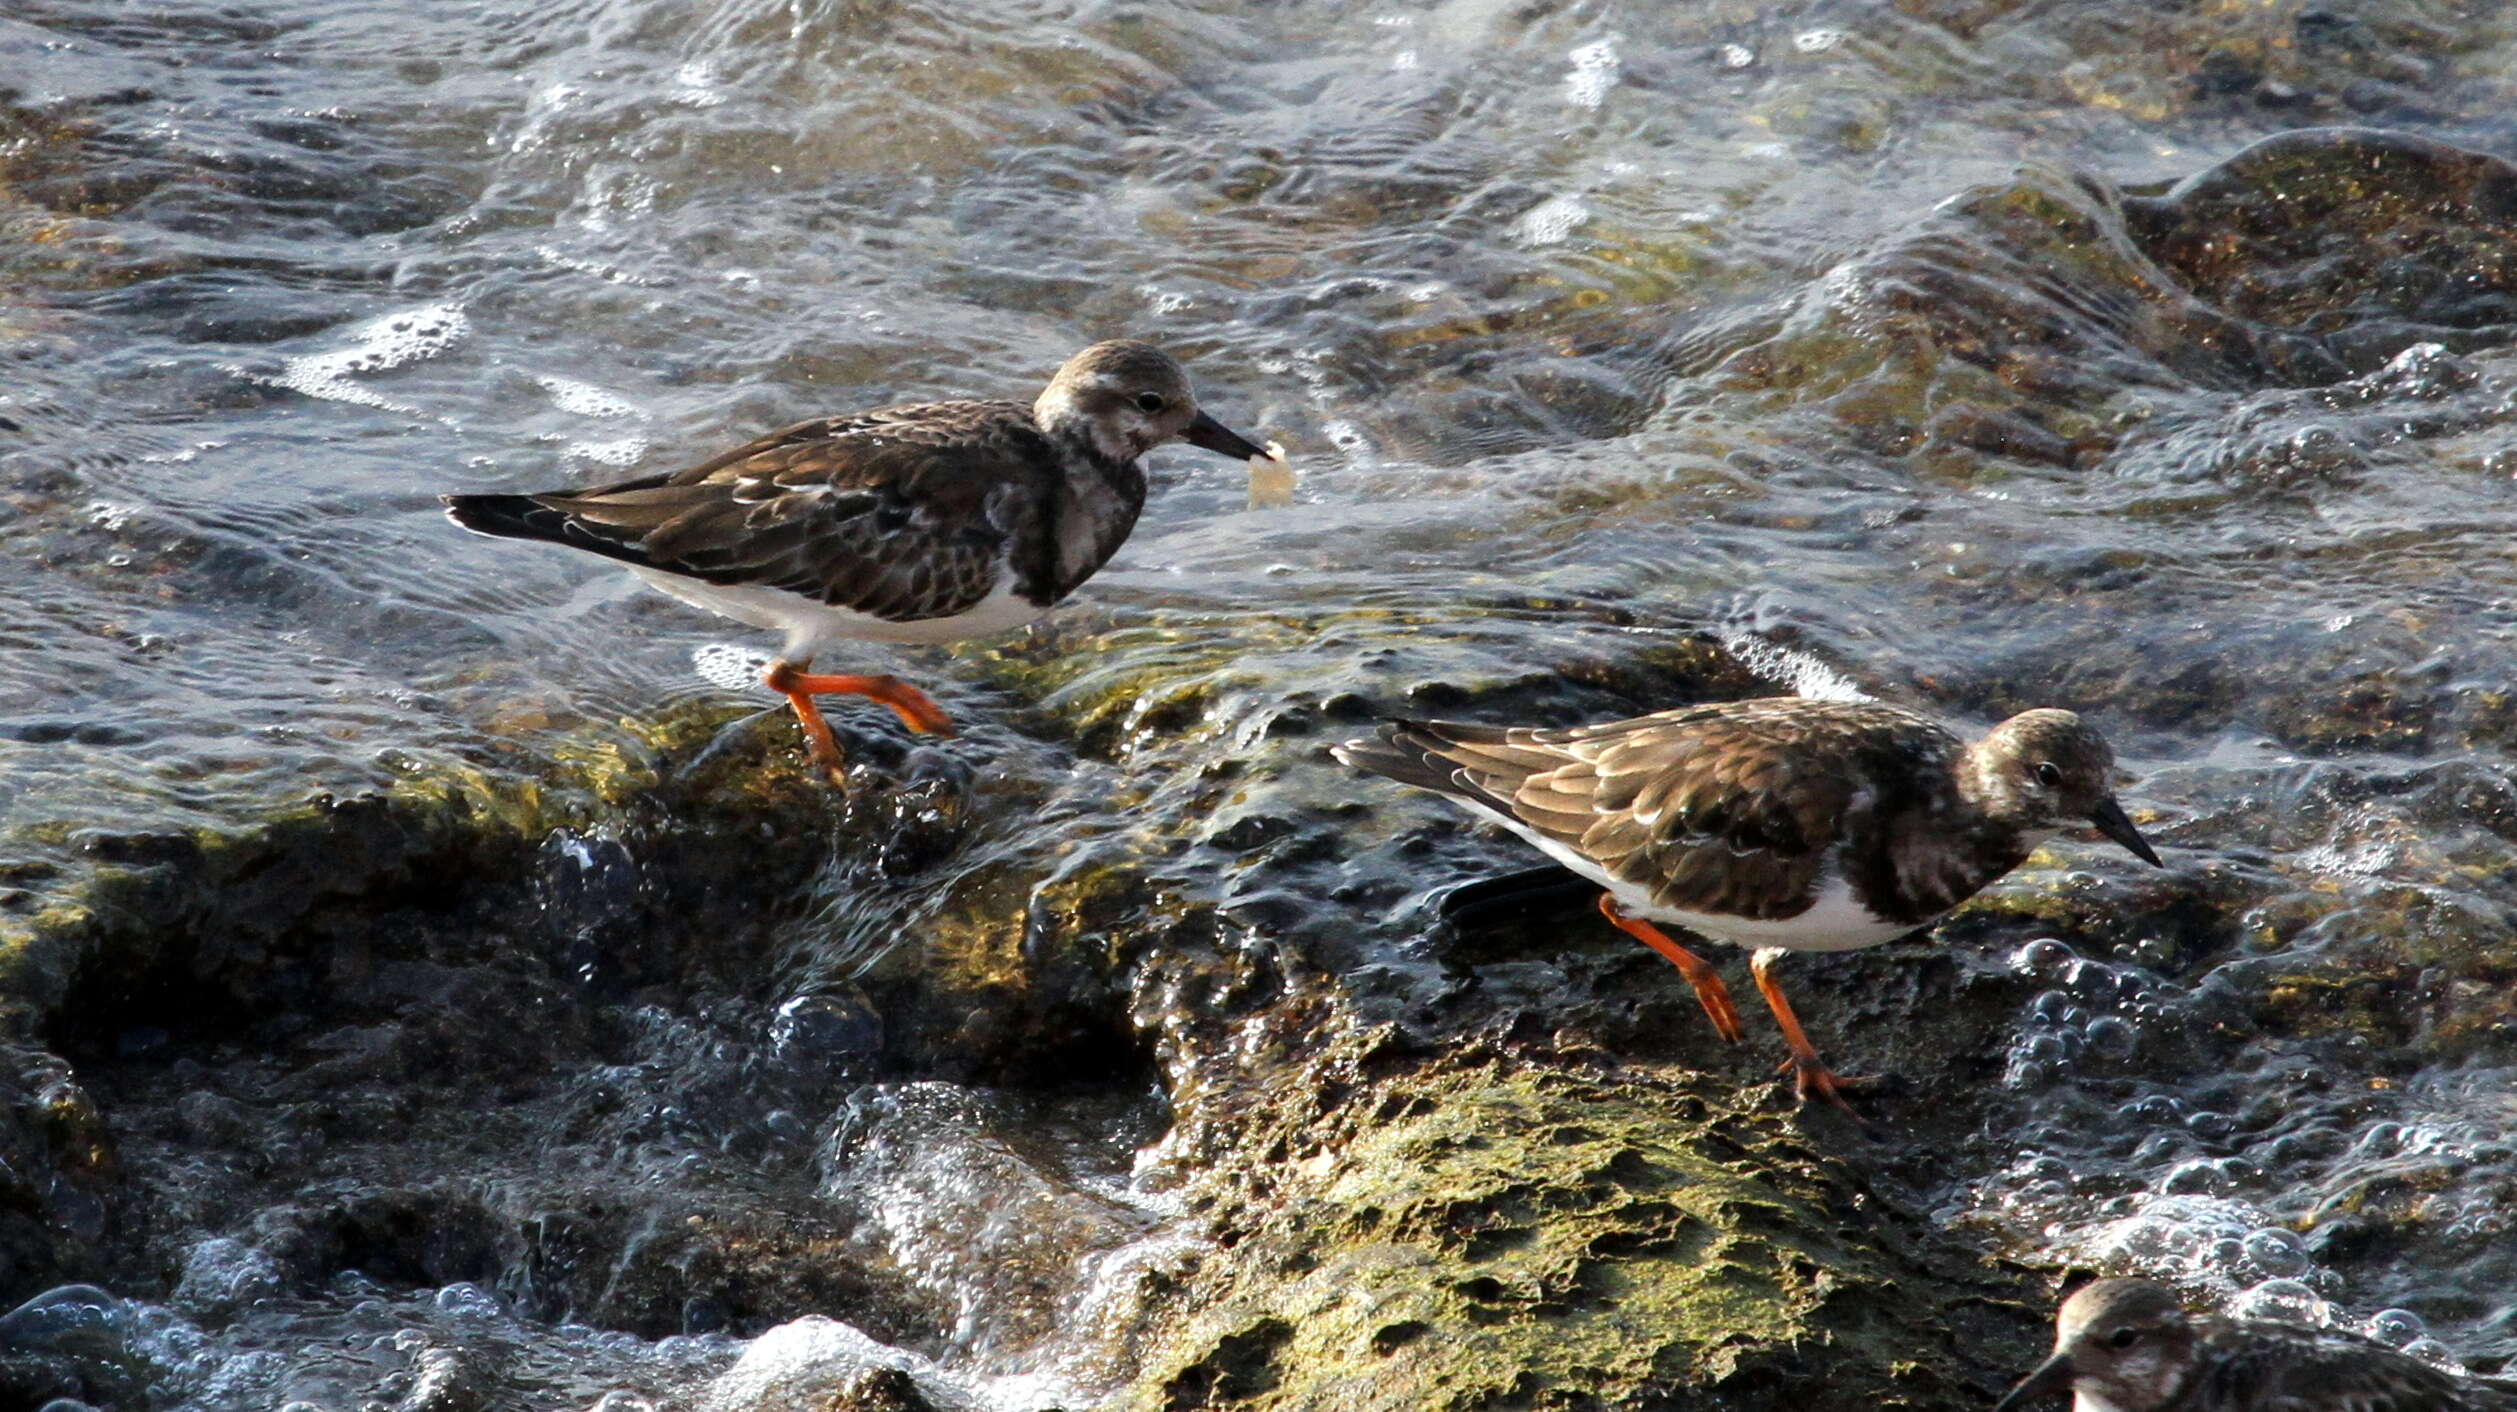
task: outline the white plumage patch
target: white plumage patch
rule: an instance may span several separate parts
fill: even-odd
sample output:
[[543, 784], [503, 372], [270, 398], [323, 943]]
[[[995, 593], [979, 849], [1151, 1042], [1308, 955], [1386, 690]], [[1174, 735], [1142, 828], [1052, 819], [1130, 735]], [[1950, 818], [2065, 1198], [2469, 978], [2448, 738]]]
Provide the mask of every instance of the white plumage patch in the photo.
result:
[[782, 655], [790, 661], [808, 661], [840, 643], [864, 641], [914, 645], [935, 645], [1008, 631], [1034, 621], [1048, 610], [1015, 594], [1011, 569], [1004, 570], [988, 596], [962, 614], [939, 618], [895, 621], [815, 601], [790, 591], [765, 586], [718, 584], [635, 564], [631, 571], [655, 588], [682, 601], [751, 626], [778, 631], [786, 635]]
[[1741, 947], [1823, 952], [1858, 950], [1878, 945], [1929, 925], [1884, 920], [1856, 898], [1849, 882], [1830, 861], [1821, 870], [1817, 892], [1806, 910], [1785, 919], [1759, 919], [1675, 909], [1654, 902], [1645, 888], [1610, 876], [1598, 862], [1514, 818], [1460, 796], [1447, 796], [1460, 806], [1515, 833], [1570, 870], [1602, 887], [1627, 916], [1679, 926], [1704, 937]]

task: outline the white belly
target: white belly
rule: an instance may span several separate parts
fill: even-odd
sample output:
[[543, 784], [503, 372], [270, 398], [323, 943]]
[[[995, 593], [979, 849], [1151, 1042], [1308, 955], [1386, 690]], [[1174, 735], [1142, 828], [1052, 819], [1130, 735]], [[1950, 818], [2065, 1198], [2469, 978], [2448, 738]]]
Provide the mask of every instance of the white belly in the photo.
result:
[[1048, 611], [1014, 594], [1009, 570], [986, 598], [962, 614], [941, 618], [893, 621], [812, 600], [785, 590], [753, 585], [721, 585], [638, 565], [631, 570], [652, 586], [679, 600], [746, 624], [783, 633], [786, 639], [782, 655], [790, 661], [808, 661], [833, 645], [856, 640], [930, 646], [1007, 631], [1034, 621]]
[[1808, 908], [1795, 916], [1779, 919], [1755, 919], [1724, 914], [1691, 912], [1654, 903], [1646, 889], [1611, 877], [1597, 863], [1513, 818], [1455, 799], [1474, 812], [1503, 825], [1570, 870], [1600, 885], [1627, 915], [1679, 926], [1704, 937], [1751, 949], [1769, 948], [1825, 952], [1857, 950], [1875, 946], [1919, 929], [1922, 924], [1889, 921], [1877, 917], [1855, 897], [1848, 881], [1831, 864], [1822, 871], [1820, 889]]

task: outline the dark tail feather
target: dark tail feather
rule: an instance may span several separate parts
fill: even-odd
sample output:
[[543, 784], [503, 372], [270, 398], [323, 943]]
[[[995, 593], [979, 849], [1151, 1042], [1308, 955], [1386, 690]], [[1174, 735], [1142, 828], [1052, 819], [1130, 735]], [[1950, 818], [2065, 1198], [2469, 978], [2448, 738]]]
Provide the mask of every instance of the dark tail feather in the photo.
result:
[[440, 496], [450, 520], [466, 529], [489, 536], [556, 543], [635, 565], [653, 567], [653, 562], [635, 546], [591, 534], [576, 526], [570, 515], [545, 503], [540, 497], [514, 494], [457, 494]]
[[1558, 866], [1547, 865], [1463, 884], [1444, 892], [1434, 905], [1439, 916], [1461, 933], [1478, 933], [1539, 919], [1562, 916], [1597, 896], [1599, 885]]
[[1383, 726], [1379, 735], [1359, 738], [1331, 747], [1332, 755], [1346, 765], [1408, 784], [1446, 794], [1458, 793], [1460, 787], [1454, 776], [1455, 766], [1440, 757], [1404, 742], [1405, 723], [1393, 722]]
[[440, 496], [453, 523], [478, 533], [501, 537], [545, 540], [557, 538], [565, 518], [526, 495], [504, 494], [457, 494]]

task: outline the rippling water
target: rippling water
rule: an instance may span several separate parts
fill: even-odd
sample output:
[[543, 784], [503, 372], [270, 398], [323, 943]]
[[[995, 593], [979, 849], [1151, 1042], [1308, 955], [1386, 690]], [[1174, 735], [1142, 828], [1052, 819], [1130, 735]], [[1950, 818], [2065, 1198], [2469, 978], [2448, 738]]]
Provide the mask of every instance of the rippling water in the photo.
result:
[[[1435, 806], [1338, 779], [1306, 736], [1352, 701], [1533, 713], [1568, 719], [1660, 707], [1658, 653], [1710, 631], [1804, 690], [1858, 690], [1979, 724], [2036, 703], [2092, 712], [2144, 780], [2131, 796], [2183, 890], [2064, 844], [1951, 928], [1979, 967], [2036, 980], [1959, 1165], [1923, 1174], [1943, 1217], [2023, 1259], [2126, 1262], [2265, 1306], [2323, 1313], [2486, 1366], [2517, 1356], [2511, 1016], [2517, 532], [2517, 281], [2495, 263], [2511, 206], [2490, 170], [2415, 165], [2400, 225], [2346, 209], [2285, 233], [2244, 179], [2175, 187], [2272, 132], [2351, 121], [2517, 156], [2517, 30], [2440, 4], [2212, 9], [2127, 20], [2114, 5], [1177, 4], [567, 0], [537, 5], [21, 3], [0, 20], [0, 315], [8, 653], [0, 655], [0, 784], [21, 911], [77, 876], [88, 831], [232, 823], [311, 792], [349, 793], [451, 760], [514, 773], [674, 702], [740, 698], [706, 664], [737, 636], [591, 562], [456, 533], [434, 499], [664, 469], [791, 419], [894, 399], [1028, 394], [1077, 345], [1125, 332], [1175, 348], [1226, 423], [1285, 441], [1305, 475], [1295, 508], [1243, 511], [1237, 466], [1171, 451], [1138, 535], [1059, 632], [888, 664], [935, 680], [1009, 800], [974, 856], [1032, 860], [1137, 849], [1135, 815], [1215, 814], [1206, 843], [1342, 789], [1374, 806], [1344, 857], [1181, 868], [1185, 888], [1264, 933], [1270, 898], [1320, 899], [1359, 877], [1357, 973], [1400, 954], [1382, 905], [1518, 856], [1501, 841], [1435, 831]], [[990, 1132], [1044, 1122], [913, 1084], [857, 1094], [965, 1163], [956, 1189], [899, 1142], [869, 1155], [842, 1120], [814, 1178], [937, 1312], [874, 1356], [1016, 1403], [1103, 1376], [1052, 1351], [1040, 1303], [1082, 1299], [1168, 1238], [1160, 1201], [1126, 1176], [1148, 1112], [1096, 1113], [1054, 1162]], [[794, 1324], [754, 1344], [500, 1325], [554, 1369], [551, 1397], [764, 1377], [775, 1346], [856, 1333]], [[258, 1406], [284, 1363], [301, 1398], [332, 1406], [279, 1317], [176, 1359], [169, 1406]], [[1048, 1169], [1041, 1195], [1104, 1265], [989, 1284], [1017, 1255], [943, 1234]], [[916, 888], [824, 898], [809, 971], [878, 965]], [[504, 1319], [452, 1294], [342, 1288], [324, 1334]], [[1198, 771], [1229, 759], [1253, 771], [1227, 798]], [[212, 1250], [202, 1281], [251, 1275]]]

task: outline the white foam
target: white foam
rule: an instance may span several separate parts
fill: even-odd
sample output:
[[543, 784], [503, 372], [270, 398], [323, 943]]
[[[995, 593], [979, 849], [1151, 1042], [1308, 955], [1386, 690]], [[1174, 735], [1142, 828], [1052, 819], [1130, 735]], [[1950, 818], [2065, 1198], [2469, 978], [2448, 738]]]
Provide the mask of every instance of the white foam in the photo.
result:
[[1575, 48], [1570, 54], [1571, 70], [1565, 81], [1566, 100], [1578, 107], [1595, 109], [1601, 106], [1621, 75], [1622, 65], [1617, 49], [1617, 35]]
[[694, 671], [703, 680], [714, 686], [731, 691], [751, 691], [759, 688], [762, 676], [771, 662], [765, 653], [728, 643], [709, 643], [694, 649], [690, 655]]
[[1724, 629], [1718, 637], [1721, 646], [1751, 672], [1788, 687], [1791, 694], [1814, 700], [1843, 701], [1865, 701], [1871, 699], [1853, 680], [1809, 654], [1779, 645], [1748, 630]]
[[536, 375], [536, 380], [559, 410], [576, 415], [611, 418], [633, 415], [637, 408], [626, 399], [596, 385], [553, 375]]
[[1524, 246], [1539, 247], [1561, 242], [1589, 218], [1590, 212], [1579, 200], [1569, 196], [1555, 196], [1528, 211], [1514, 221], [1510, 231], [1511, 239]]
[[419, 408], [389, 399], [355, 379], [360, 376], [384, 372], [438, 355], [469, 336], [469, 321], [458, 306], [447, 302], [372, 319], [348, 331], [351, 346], [339, 351], [288, 358], [273, 383], [307, 396], [417, 415]]
[[652, 443], [648, 437], [630, 436], [604, 441], [574, 441], [565, 446], [565, 454], [572, 458], [612, 466], [625, 466], [636, 462], [646, 454]]

